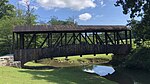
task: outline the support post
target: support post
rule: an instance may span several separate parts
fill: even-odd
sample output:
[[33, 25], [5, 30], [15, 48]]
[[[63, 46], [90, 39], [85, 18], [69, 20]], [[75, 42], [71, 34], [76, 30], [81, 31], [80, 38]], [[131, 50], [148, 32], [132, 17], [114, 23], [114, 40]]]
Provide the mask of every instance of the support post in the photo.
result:
[[125, 36], [126, 44], [128, 44], [128, 41], [127, 30], [125, 32]]
[[15, 33], [13, 33], [13, 39], [12, 50], [11, 52], [14, 52], [15, 46]]
[[20, 49], [24, 49], [24, 34], [22, 33], [20, 33]]
[[50, 47], [50, 33], [48, 33], [48, 47]]
[[130, 37], [130, 44], [132, 48], [132, 35], [131, 30], [129, 31]]
[[34, 47], [36, 50], [36, 44], [37, 46], [36, 40], [37, 36], [36, 38], [36, 34], [35, 32], [34, 43]]
[[116, 44], [116, 32], [114, 32], [114, 44]]
[[81, 44], [81, 33], [79, 33], [79, 44]]
[[105, 44], [108, 45], [107, 33], [106, 31], [105, 34]]
[[106, 49], [106, 55], [108, 55], [108, 50], [107, 52], [108, 48], [108, 41], [107, 36], [107, 32], [105, 32], [105, 40], [106, 46], [105, 51]]
[[66, 48], [67, 42], [67, 33], [65, 33], [65, 51], [66, 57], [68, 57], [67, 54], [67, 46]]
[[119, 39], [119, 32], [117, 32], [117, 44], [120, 44]]
[[75, 44], [75, 39], [76, 41], [75, 34], [75, 33], [73, 33], [73, 44]]
[[95, 40], [95, 32], [93, 32], [93, 44], [94, 44], [93, 48], [94, 52], [94, 56], [96, 56], [95, 49], [96, 49]]
[[96, 44], [98, 44], [97, 32], [96, 32], [95, 36], [96, 34]]
[[18, 50], [19, 48], [19, 39], [18, 35], [19, 37], [18, 32], [16, 37], [17, 41], [17, 44], [16, 42], [17, 48]]
[[53, 45], [53, 44], [52, 41], [53, 43], [52, 33], [50, 33], [50, 47], [54, 46]]

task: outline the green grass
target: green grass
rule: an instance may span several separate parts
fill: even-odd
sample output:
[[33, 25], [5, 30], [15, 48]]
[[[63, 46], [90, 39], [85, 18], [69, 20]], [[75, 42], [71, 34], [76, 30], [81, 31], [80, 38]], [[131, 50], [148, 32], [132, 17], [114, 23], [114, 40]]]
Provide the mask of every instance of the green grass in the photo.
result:
[[96, 56], [90, 55], [83, 55], [82, 57], [78, 56], [68, 56], [68, 58], [66, 61], [65, 57], [59, 57], [52, 59], [54, 60], [48, 59], [50, 58], [40, 60], [39, 62], [46, 65], [58, 67], [63, 67], [78, 66], [84, 65], [95, 64], [100, 64], [109, 62], [112, 58], [112, 55], [111, 54], [107, 55], [103, 54], [97, 54]]
[[104, 78], [96, 75], [94, 74], [90, 74], [83, 72], [81, 68], [77, 67], [75, 68], [71, 67], [65, 68], [54, 69], [44, 70], [35, 70], [21, 69], [9, 67], [0, 67], [0, 84], [94, 84], [92, 83], [97, 84], [117, 84]]
[[[82, 71], [82, 69], [79, 65], [79, 67], [75, 66], [77, 67], [70, 67], [56, 68], [52, 69], [38, 70], [22, 69], [10, 67], [0, 67], [0, 84], [115, 84], [117, 83], [108, 80], [103, 77], [101, 77], [95, 74], [90, 74]], [[82, 57], [77, 56], [73, 56], [69, 57], [69, 61], [72, 60], [76, 61], [78, 63], [77, 61], [80, 60], [88, 61], [86, 60], [89, 59], [95, 59], [99, 58], [104, 59], [111, 60], [111, 55], [108, 55], [100, 54], [96, 56], [90, 55], [85, 55]], [[29, 62], [24, 65], [29, 66], [45, 66], [46, 64], [35, 63], [33, 62]], [[54, 59], [60, 60], [64, 60], [66, 58], [62, 57], [59, 57]], [[62, 62], [61, 64], [63, 64]]]

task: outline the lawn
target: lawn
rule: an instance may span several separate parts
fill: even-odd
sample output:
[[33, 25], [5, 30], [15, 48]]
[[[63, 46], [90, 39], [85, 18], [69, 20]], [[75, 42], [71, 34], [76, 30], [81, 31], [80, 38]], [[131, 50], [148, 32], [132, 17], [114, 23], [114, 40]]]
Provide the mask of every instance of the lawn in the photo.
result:
[[[115, 84], [117, 83], [108, 80], [103, 77], [101, 77], [95, 74], [90, 74], [82, 71], [82, 70], [81, 66], [78, 66], [74, 67], [65, 67], [57, 68], [37, 70], [29, 69], [22, 69], [10, 67], [0, 67], [0, 84], [94, 84]], [[76, 61], [80, 59], [81, 60], [85, 60], [85, 61], [90, 58], [92, 59], [97, 58], [107, 59], [111, 59], [111, 55], [105, 56], [107, 55], [98, 55], [96, 56], [86, 55], [82, 57], [76, 56], [69, 57], [69, 60], [73, 60]], [[45, 64], [36, 63], [30, 62], [29, 62], [24, 65], [29, 66], [45, 66]], [[58, 60], [63, 60], [65, 59], [61, 57], [59, 58], [54, 58]]]
[[104, 78], [94, 74], [90, 74], [83, 72], [81, 68], [80, 67], [72, 68], [74, 67], [62, 68], [53, 69], [41, 70], [37, 70], [21, 69], [9, 67], [0, 67], [0, 84], [94, 84], [92, 83], [99, 84], [117, 84]]

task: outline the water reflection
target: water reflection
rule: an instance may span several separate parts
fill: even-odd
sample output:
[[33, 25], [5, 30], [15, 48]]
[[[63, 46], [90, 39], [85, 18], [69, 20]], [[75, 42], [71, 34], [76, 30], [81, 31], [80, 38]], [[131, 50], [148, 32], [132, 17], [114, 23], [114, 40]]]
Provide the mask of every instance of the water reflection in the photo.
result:
[[97, 74], [101, 76], [105, 76], [109, 74], [111, 74], [115, 72], [114, 68], [113, 68], [109, 66], [102, 66], [94, 65], [92, 69], [92, 70], [88, 68], [89, 69], [84, 69], [85, 72], [93, 73]]
[[146, 72], [138, 70], [134, 70], [120, 69], [116, 69], [116, 71], [113, 67], [109, 66], [94, 65], [94, 66], [89, 67], [84, 69], [85, 72], [97, 74], [106, 78], [112, 81], [114, 81], [120, 84], [150, 84], [150, 73], [148, 72]]

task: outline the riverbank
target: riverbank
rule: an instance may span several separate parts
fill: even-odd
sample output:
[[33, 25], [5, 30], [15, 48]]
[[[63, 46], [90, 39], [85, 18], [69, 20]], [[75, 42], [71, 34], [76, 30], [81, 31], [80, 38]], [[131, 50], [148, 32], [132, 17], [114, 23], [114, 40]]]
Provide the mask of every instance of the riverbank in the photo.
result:
[[[83, 71], [83, 69], [80, 64], [77, 63], [77, 62], [79, 59], [83, 61], [84, 60], [86, 65], [87, 62], [89, 62], [89, 59], [98, 59], [98, 58], [106, 62], [106, 59], [109, 58], [109, 60], [111, 55], [105, 56], [107, 55], [101, 55], [95, 56], [95, 57], [91, 55], [86, 55], [88, 56], [83, 56], [83, 58], [77, 57], [71, 57], [67, 58], [69, 59], [68, 61], [63, 58], [56, 58], [53, 60], [67, 61], [61, 65], [60, 64], [62, 63], [55, 64], [54, 65], [52, 61], [53, 66], [57, 65], [57, 68], [45, 69], [47, 68], [39, 69], [22, 69], [10, 67], [0, 67], [0, 77], [1, 79], [0, 84], [34, 84], [94, 84], [92, 83], [97, 84], [118, 84], [116, 83], [111, 81], [106, 79], [106, 78], [99, 76], [95, 74], [90, 74]], [[31, 62], [29, 62], [24, 65], [29, 66], [44, 66], [48, 64], [45, 64]], [[70, 65], [69, 64], [70, 61], [74, 61], [76, 63], [74, 63]], [[68, 62], [68, 64], [66, 67], [66, 62]], [[72, 66], [76, 65], [75, 66], [77, 67], [70, 67]], [[93, 61], [94, 64], [97, 61]], [[47, 59], [42, 59], [45, 60], [49, 60]], [[40, 59], [39, 61], [41, 61]], [[80, 66], [78, 66], [79, 64]]]
[[90, 55], [83, 55], [82, 57], [78, 56], [70, 56], [66, 59], [65, 57], [59, 57], [52, 59], [49, 58], [45, 59], [38, 60], [38, 64], [39, 63], [43, 64], [47, 66], [61, 67], [65, 67], [80, 66], [86, 65], [101, 64], [108, 63], [112, 58], [112, 54], [107, 54], [109, 55], [103, 54], [97, 54], [96, 56]]

